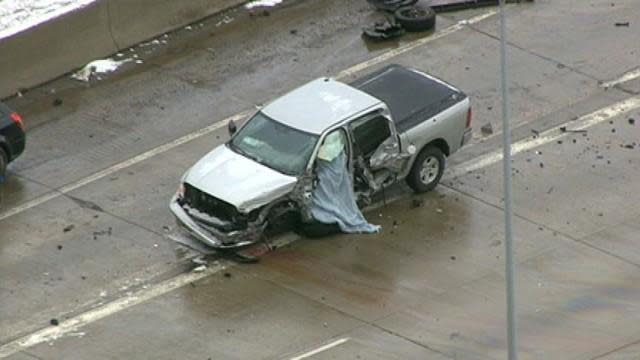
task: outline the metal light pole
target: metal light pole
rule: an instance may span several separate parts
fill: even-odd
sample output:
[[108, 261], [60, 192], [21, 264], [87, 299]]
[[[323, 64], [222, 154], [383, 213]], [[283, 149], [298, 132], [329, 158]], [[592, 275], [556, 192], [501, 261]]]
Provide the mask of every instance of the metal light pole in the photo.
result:
[[509, 97], [507, 75], [506, 42], [506, 27], [505, 0], [500, 0], [500, 32], [501, 44], [500, 48], [501, 68], [503, 139], [504, 203], [505, 221], [506, 285], [507, 311], [508, 353], [508, 360], [517, 360], [517, 345], [515, 311], [515, 295], [514, 272], [513, 247], [512, 220], [512, 200], [511, 133], [509, 121], [510, 116], [509, 111]]

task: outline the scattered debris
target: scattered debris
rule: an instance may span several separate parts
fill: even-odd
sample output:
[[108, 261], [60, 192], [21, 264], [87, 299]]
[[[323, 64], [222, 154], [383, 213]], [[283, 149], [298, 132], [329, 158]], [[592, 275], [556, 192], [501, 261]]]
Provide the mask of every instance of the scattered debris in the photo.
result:
[[630, 149], [634, 149], [635, 148], [634, 144], [627, 144], [623, 146], [625, 147], [624, 148]]
[[481, 127], [481, 131], [483, 135], [489, 135], [493, 134], [494, 131], [493, 130], [492, 124], [489, 122]]
[[103, 74], [112, 72], [116, 70], [121, 66], [126, 63], [132, 61], [132, 59], [126, 59], [119, 61], [111, 59], [102, 59], [90, 62], [81, 69], [71, 75], [72, 78], [80, 81], [87, 82], [89, 81], [92, 75], [99, 74]]
[[411, 208], [418, 208], [422, 206], [424, 202], [422, 199], [412, 199], [411, 206]]
[[53, 106], [55, 107], [59, 106], [63, 104], [63, 100], [59, 98], [55, 98], [53, 102]]
[[54, 318], [53, 317], [50, 321], [50, 324], [53, 326], [58, 326], [59, 324], [59, 323], [58, 319]]
[[105, 236], [103, 235], [110, 236], [112, 235], [112, 227], [110, 227], [106, 230], [96, 231], [92, 233], [93, 237], [93, 240], [97, 240], [99, 236]]
[[456, 256], [450, 256], [450, 259], [454, 261], [456, 260]]
[[539, 136], [539, 134], [540, 134], [538, 130], [534, 129], [531, 129], [531, 131], [535, 136]]
[[225, 272], [223, 276], [226, 278], [230, 278], [232, 277], [231, 273], [227, 272]]
[[200, 273], [205, 271], [207, 269], [206, 265], [202, 265], [195, 267], [192, 271], [196, 273]]
[[563, 126], [559, 128], [560, 131], [564, 133], [581, 133], [586, 134], [587, 132], [587, 130], [575, 130], [567, 129], [567, 127], [565, 126]]
[[616, 22], [615, 25], [617, 27], [629, 27], [630, 23], [631, 22]]
[[257, 7], [272, 7], [277, 5], [281, 3], [283, 1], [281, 0], [256, 0], [248, 3], [243, 6], [247, 9], [250, 10]]
[[65, 232], [65, 233], [70, 231], [74, 229], [75, 225], [71, 224], [63, 228], [63, 232]]
[[63, 248], [63, 246], [61, 245], [57, 245], [57, 249], [60, 250], [64, 249]]
[[553, 192], [554, 188], [552, 185], [547, 192], [547, 194], [551, 194]]
[[435, 212], [436, 211], [438, 213], [443, 213], [443, 210], [440, 208], [436, 208]]
[[363, 35], [370, 39], [377, 40], [385, 40], [401, 36], [405, 33], [405, 30], [398, 24], [394, 21], [390, 21], [388, 20], [377, 21], [373, 26], [369, 27], [363, 29]]
[[628, 122], [630, 125], [634, 125], [635, 124], [635, 120], [634, 118], [630, 118], [629, 117]]
[[616, 129], [614, 128], [610, 130], [612, 131], [610, 132], [615, 133], [616, 131]]
[[540, 168], [544, 168], [544, 164], [542, 162], [539, 164]]
[[563, 141], [561, 140], [557, 140], [557, 144], [563, 144]]

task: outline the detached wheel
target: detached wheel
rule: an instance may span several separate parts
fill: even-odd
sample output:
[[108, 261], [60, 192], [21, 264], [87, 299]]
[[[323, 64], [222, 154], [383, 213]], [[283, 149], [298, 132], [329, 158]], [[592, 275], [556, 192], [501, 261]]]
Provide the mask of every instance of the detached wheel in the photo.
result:
[[402, 7], [397, 9], [394, 14], [396, 20], [406, 31], [415, 32], [425, 31], [433, 29], [435, 27], [436, 17], [436, 13], [431, 7], [418, 4], [417, 5]]
[[443, 174], [445, 166], [445, 157], [442, 151], [438, 148], [434, 146], [427, 146], [419, 153], [406, 180], [407, 184], [416, 192], [420, 193], [430, 191], [436, 187], [440, 180]]
[[6, 170], [8, 162], [8, 157], [4, 150], [0, 147], [0, 184], [4, 182], [6, 178]]

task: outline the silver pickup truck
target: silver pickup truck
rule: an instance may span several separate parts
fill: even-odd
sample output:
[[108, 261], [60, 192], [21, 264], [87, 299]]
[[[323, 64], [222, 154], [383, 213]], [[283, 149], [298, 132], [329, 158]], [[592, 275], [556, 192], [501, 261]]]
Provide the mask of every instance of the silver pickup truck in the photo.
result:
[[347, 156], [347, 165], [359, 204], [366, 204], [373, 194], [403, 179], [416, 192], [430, 191], [438, 184], [445, 167], [445, 159], [465, 144], [471, 136], [471, 111], [469, 99], [463, 92], [435, 77], [397, 65], [391, 65], [348, 84], [328, 78], [314, 80], [271, 102], [255, 114], [236, 131], [235, 124], [229, 123], [231, 139], [202, 158], [184, 174], [177, 192], [171, 201], [170, 208], [181, 228], [210, 246], [220, 248], [231, 248], [245, 246], [260, 240], [265, 229], [293, 216], [305, 223], [314, 222], [309, 210], [312, 193], [317, 181], [315, 164], [325, 140], [339, 136], [344, 142], [343, 150]]

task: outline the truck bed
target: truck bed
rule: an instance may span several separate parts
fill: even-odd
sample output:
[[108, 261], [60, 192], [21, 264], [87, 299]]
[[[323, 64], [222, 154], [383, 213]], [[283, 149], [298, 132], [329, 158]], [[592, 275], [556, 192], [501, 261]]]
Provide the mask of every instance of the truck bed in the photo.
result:
[[368, 94], [385, 102], [389, 108], [398, 131], [405, 132], [416, 125], [432, 117], [466, 98], [466, 95], [459, 90], [439, 80], [424, 75], [396, 64], [392, 64], [383, 68], [378, 71], [353, 81], [350, 85]]

